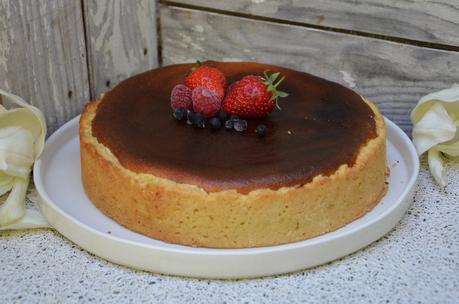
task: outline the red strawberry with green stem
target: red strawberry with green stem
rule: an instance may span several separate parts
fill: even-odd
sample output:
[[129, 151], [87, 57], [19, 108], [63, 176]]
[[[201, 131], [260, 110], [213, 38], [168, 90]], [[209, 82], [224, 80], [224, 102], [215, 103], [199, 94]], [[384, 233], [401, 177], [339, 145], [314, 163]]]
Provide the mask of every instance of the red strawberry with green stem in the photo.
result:
[[245, 76], [240, 80], [232, 85], [231, 90], [228, 91], [223, 102], [222, 106], [225, 111], [231, 114], [237, 115], [244, 118], [254, 118], [263, 117], [269, 114], [274, 108], [276, 106], [280, 109], [278, 102], [278, 97], [288, 97], [287, 93], [277, 90], [277, 88], [284, 79], [284, 76], [279, 79], [280, 73], [278, 72], [269, 75], [264, 71], [264, 77], [252, 75]]
[[198, 60], [197, 66], [192, 69], [190, 75], [186, 78], [185, 85], [190, 88], [193, 89], [200, 87], [204, 87], [212, 91], [222, 100], [224, 96], [225, 92], [226, 84], [226, 78], [224, 74], [219, 70], [217, 68], [202, 64]]

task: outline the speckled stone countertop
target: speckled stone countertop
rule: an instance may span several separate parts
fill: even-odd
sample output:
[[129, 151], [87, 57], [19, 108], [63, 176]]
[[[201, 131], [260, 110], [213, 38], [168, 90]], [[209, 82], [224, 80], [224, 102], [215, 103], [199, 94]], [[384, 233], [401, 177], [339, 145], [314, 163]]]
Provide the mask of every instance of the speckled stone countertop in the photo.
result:
[[400, 224], [383, 238], [364, 249], [344, 258], [319, 267], [291, 274], [259, 279], [232, 281], [202, 280], [173, 277], [132, 270], [105, 261], [85, 251], [51, 230], [43, 230], [19, 232], [0, 232], [0, 303], [83, 303], [88, 302], [107, 303], [312, 303], [459, 303], [459, 165], [448, 165], [449, 184], [443, 191], [435, 185], [424, 160], [414, 202]]

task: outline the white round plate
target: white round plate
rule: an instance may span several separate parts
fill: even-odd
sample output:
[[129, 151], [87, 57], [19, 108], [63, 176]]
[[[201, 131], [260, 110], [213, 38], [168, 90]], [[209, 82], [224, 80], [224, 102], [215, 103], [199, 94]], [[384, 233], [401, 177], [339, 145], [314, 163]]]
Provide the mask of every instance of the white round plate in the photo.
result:
[[388, 180], [389, 185], [387, 194], [375, 208], [363, 217], [336, 231], [303, 241], [277, 246], [242, 249], [219, 249], [197, 248], [171, 244], [156, 240], [131, 231], [121, 226], [100, 212], [87, 197], [83, 188], [80, 175], [80, 158], [78, 128], [79, 116], [57, 130], [47, 141], [43, 154], [34, 167], [34, 182], [41, 199], [41, 210], [52, 226], [70, 240], [92, 253], [115, 263], [131, 267], [160, 273], [203, 278], [238, 278], [257, 277], [292, 272], [325, 263], [349, 254], [367, 245], [381, 237], [396, 225], [407, 209], [413, 198], [413, 193], [419, 169], [418, 157], [410, 140], [400, 128], [386, 118], [388, 167], [392, 170]]

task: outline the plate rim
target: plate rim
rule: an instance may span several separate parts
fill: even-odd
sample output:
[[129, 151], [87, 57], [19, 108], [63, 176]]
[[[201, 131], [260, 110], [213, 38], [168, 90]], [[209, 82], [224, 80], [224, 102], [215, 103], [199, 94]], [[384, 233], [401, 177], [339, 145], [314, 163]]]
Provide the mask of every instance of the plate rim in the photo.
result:
[[[40, 205], [45, 204], [56, 212], [62, 217], [90, 233], [108, 240], [126, 245], [149, 250], [155, 250], [163, 253], [205, 256], [244, 256], [268, 254], [273, 254], [313, 246], [335, 241], [371, 227], [383, 219], [397, 208], [405, 201], [412, 191], [416, 183], [419, 172], [420, 163], [415, 149], [410, 139], [395, 123], [384, 117], [387, 129], [392, 128], [406, 145], [413, 164], [412, 172], [408, 172], [409, 176], [406, 187], [393, 204], [383, 212], [375, 217], [351, 229], [340, 234], [330, 236], [327, 238], [313, 238], [296, 242], [272, 246], [249, 248], [221, 249], [217, 248], [208, 248], [183, 246], [175, 248], [169, 248], [154, 244], [148, 244], [104, 233], [80, 221], [64, 211], [48, 196], [48, 192], [41, 177], [42, 173], [42, 157], [36, 161], [33, 168], [34, 172], [33, 176], [35, 185], [40, 198]], [[45, 155], [50, 146], [69, 130], [67, 129], [78, 128], [79, 115], [66, 123], [56, 131], [47, 139], [44, 150], [42, 155]], [[58, 231], [69, 239], [91, 252], [93, 251], [81, 245], [55, 228]], [[379, 237], [367, 243], [369, 244], [380, 238]], [[352, 251], [352, 253], [364, 247], [361, 246], [357, 249]], [[106, 257], [102, 257], [105, 259], [112, 260]], [[403, 214], [407, 211], [404, 209]], [[55, 148], [51, 151], [55, 152]]]

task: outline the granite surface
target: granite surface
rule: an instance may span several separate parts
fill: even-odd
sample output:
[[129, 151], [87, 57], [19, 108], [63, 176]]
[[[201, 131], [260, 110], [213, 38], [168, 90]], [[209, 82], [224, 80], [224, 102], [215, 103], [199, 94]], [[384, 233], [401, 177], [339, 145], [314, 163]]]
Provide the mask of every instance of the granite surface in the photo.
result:
[[85, 251], [51, 230], [12, 232], [0, 232], [0, 303], [114, 303], [323, 303], [459, 303], [459, 166], [450, 164], [448, 170], [450, 184], [443, 191], [433, 182], [424, 159], [414, 202], [400, 224], [383, 238], [364, 249], [344, 258], [319, 267], [291, 274], [259, 279], [231, 281], [201, 280], [167, 276], [132, 270], [105, 261]]

